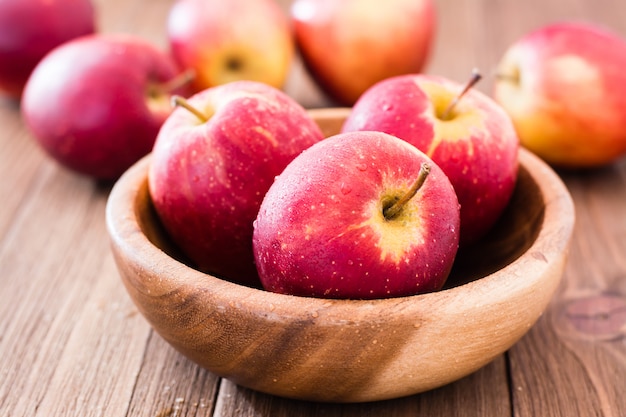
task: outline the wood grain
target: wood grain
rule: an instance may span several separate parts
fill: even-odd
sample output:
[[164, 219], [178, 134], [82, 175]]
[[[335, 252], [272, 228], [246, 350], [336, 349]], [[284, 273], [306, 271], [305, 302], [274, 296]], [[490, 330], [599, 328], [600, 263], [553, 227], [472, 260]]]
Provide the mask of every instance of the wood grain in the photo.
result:
[[[129, 416], [156, 417], [201, 416], [395, 416], [418, 415], [445, 416], [593, 416], [614, 417], [626, 415], [626, 343], [622, 309], [602, 310], [613, 300], [626, 301], [626, 216], [626, 165], [624, 160], [600, 171], [561, 173], [575, 200], [577, 224], [563, 282], [548, 310], [530, 332], [506, 354], [471, 376], [439, 389], [403, 399], [370, 404], [338, 405], [293, 401], [256, 393], [223, 381], [186, 360], [152, 331], [123, 290], [109, 251], [104, 222], [104, 207], [109, 191], [59, 168], [37, 147], [23, 125], [16, 102], [0, 97], [0, 334], [0, 416]], [[492, 69], [508, 44], [526, 31], [548, 22], [568, 18], [582, 18], [607, 25], [626, 37], [626, 11], [622, 0], [437, 0], [440, 26], [433, 56], [426, 71], [464, 81], [472, 68], [479, 67], [486, 76], [477, 88], [490, 93]], [[102, 31], [137, 33], [165, 46], [163, 24], [172, 0], [97, 0]], [[297, 60], [285, 89], [307, 107], [323, 107], [331, 104], [311, 81]], [[285, 10], [291, 1], [280, 0]]]
[[[469, 376], [444, 387], [423, 393], [394, 400], [352, 404], [336, 404], [287, 400], [239, 387], [226, 380], [222, 383], [214, 415], [219, 417], [248, 415], [255, 416], [289, 417], [293, 416], [310, 417], [322, 416], [329, 417], [351, 416], [368, 417], [386, 416], [391, 417], [417, 416], [500, 417], [510, 414], [510, 405], [507, 386], [503, 378], [506, 374], [506, 362], [504, 354], [483, 368]], [[242, 403], [246, 405], [246, 409], [254, 410], [251, 415], [242, 413]], [[486, 383], [492, 388], [488, 390], [483, 389]]]
[[[249, 388], [288, 398], [347, 403], [395, 398], [425, 391], [450, 383], [484, 366], [515, 343], [535, 322], [544, 310], [561, 278], [574, 221], [573, 205], [568, 192], [556, 174], [544, 163], [526, 150], [520, 150], [517, 184], [510, 203], [490, 234], [458, 254], [452, 273], [444, 290], [417, 296], [374, 300], [326, 300], [277, 294], [236, 284], [202, 273], [185, 263], [163, 229], [149, 197], [147, 174], [152, 158], [147, 156], [130, 168], [114, 186], [107, 205], [106, 218], [114, 255], [122, 280], [135, 304], [158, 333], [183, 354], [216, 374]], [[350, 109], [315, 109], [308, 113], [327, 134], [335, 134]]]

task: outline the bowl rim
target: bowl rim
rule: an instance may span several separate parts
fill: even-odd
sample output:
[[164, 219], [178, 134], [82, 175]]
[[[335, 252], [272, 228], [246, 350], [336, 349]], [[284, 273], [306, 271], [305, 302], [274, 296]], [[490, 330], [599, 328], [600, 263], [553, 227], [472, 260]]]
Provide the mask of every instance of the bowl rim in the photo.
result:
[[[171, 287], [192, 286], [204, 291], [219, 292], [221, 297], [234, 295], [251, 307], [256, 304], [258, 308], [272, 306], [272, 311], [280, 306], [291, 305], [296, 299], [310, 310], [323, 309], [360, 309], [366, 311], [377, 305], [393, 305], [403, 301], [428, 300], [435, 303], [439, 298], [460, 297], [471, 288], [495, 286], [502, 276], [520, 276], [528, 253], [539, 260], [540, 271], [533, 274], [534, 279], [524, 279], [524, 286], [533, 286], [541, 277], [541, 268], [546, 269], [550, 267], [550, 260], [557, 258], [568, 248], [574, 224], [575, 215], [573, 202], [565, 185], [557, 174], [537, 156], [520, 147], [518, 161], [527, 168], [543, 197], [545, 214], [538, 234], [528, 249], [516, 259], [501, 269], [478, 279], [434, 292], [398, 297], [362, 300], [358, 299], [328, 299], [280, 294], [231, 282], [197, 270], [172, 257], [149, 240], [139, 225], [139, 215], [135, 208], [138, 191], [147, 191], [147, 172], [150, 161], [150, 154], [145, 156], [122, 175], [114, 185], [108, 198], [106, 210], [106, 222], [112, 244], [120, 249], [139, 269], [152, 270], [153, 274], [161, 276]], [[289, 314], [290, 308], [282, 309], [281, 314]], [[337, 318], [342, 316], [338, 310]], [[552, 197], [546, 201], [546, 196]]]
[[[544, 161], [520, 147], [518, 161], [534, 192], [540, 193], [542, 216], [532, 243], [511, 262], [497, 271], [471, 281], [433, 292], [400, 297], [362, 300], [317, 298], [280, 294], [241, 285], [199, 271], [174, 258], [150, 240], [151, 230], [140, 228], [146, 217], [149, 201], [148, 178], [150, 154], [137, 162], [113, 185], [106, 207], [106, 222], [113, 254], [124, 285], [136, 306], [159, 335], [180, 352], [210, 371], [246, 387], [270, 394], [305, 400], [340, 402], [358, 402], [380, 400], [418, 393], [452, 382], [484, 366], [519, 340], [542, 314], [560, 282], [575, 222], [574, 206], [570, 194], [558, 175]], [[362, 349], [357, 354], [372, 360], [351, 362], [350, 372], [324, 373], [324, 368], [310, 367], [309, 356], [343, 364], [345, 357], [354, 353], [353, 339], [343, 340], [354, 331]], [[345, 110], [323, 109], [313, 115], [327, 117], [334, 127]], [[268, 334], [273, 339], [259, 352], [249, 350], [251, 333], [263, 341]], [[281, 360], [286, 340], [297, 360], [274, 366]], [[303, 375], [297, 374], [298, 388], [290, 381], [297, 367]], [[320, 351], [319, 341], [331, 343]], [[372, 348], [374, 342], [381, 337], [386, 339]], [[373, 359], [377, 374], [370, 374]]]

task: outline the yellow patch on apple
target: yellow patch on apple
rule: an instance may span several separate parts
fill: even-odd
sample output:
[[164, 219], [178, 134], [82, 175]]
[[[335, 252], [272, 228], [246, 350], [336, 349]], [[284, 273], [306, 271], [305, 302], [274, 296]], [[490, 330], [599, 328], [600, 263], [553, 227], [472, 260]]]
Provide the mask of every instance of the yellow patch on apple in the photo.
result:
[[568, 54], [552, 58], [546, 62], [543, 78], [521, 78], [515, 83], [501, 83], [499, 94], [513, 118], [522, 143], [530, 149], [553, 163], [583, 164], [593, 159], [588, 146], [580, 146], [587, 142], [584, 137], [589, 137], [589, 130], [597, 126], [598, 132], [592, 136], [597, 143], [602, 143], [604, 135], [598, 130], [619, 124], [612, 112], [596, 108], [591, 104], [605, 102], [606, 91], [599, 70], [577, 55]]
[[[433, 120], [434, 134], [433, 140], [425, 153], [430, 157], [434, 154], [435, 150], [442, 141], [451, 141], [464, 140], [472, 136], [471, 132], [476, 129], [480, 130], [484, 129], [484, 117], [481, 111], [475, 106], [468, 106], [462, 100], [458, 102], [452, 111], [447, 112], [448, 107], [455, 99], [459, 92], [449, 90], [439, 83], [427, 81], [416, 81], [422, 90], [427, 94], [432, 105], [432, 111], [430, 114]], [[469, 152], [473, 152], [470, 147]]]
[[273, 134], [273, 133], [261, 126], [256, 126], [252, 128], [254, 129], [253, 130], [265, 137], [269, 143], [270, 143], [275, 147], [279, 146], [279, 144], [276, 138]]
[[147, 98], [146, 103], [148, 108], [151, 112], [156, 113], [168, 114], [172, 112], [171, 98], [169, 95], [163, 94], [156, 95], [151, 95]]
[[570, 54], [568, 55], [562, 55], [556, 58], [552, 59], [548, 62], [548, 69], [549, 76], [557, 78], [566, 83], [570, 82], [577, 83], [581, 81], [587, 82], [600, 83], [600, 75], [595, 67], [589, 64], [583, 59], [576, 55]]
[[[377, 247], [381, 249], [380, 259], [384, 262], [390, 260], [397, 265], [403, 261], [407, 248], [413, 245], [421, 245], [425, 242], [419, 210], [416, 205], [406, 205], [397, 217], [390, 220], [386, 219], [383, 213], [383, 208], [386, 203], [392, 203], [393, 199], [406, 193], [406, 189], [402, 190], [386, 190], [385, 194], [381, 197], [382, 205], [375, 201], [370, 204], [368, 208], [372, 215], [366, 220], [354, 228], [370, 228], [378, 239]], [[406, 233], [411, 230], [415, 233]]]

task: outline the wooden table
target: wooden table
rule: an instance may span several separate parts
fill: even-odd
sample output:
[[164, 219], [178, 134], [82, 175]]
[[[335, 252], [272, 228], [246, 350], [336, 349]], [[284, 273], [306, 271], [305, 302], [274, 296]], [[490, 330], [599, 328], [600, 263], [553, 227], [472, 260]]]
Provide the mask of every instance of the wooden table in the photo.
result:
[[[450, 385], [412, 397], [369, 404], [319, 404], [282, 399], [240, 388], [207, 372], [181, 356], [154, 333], [127, 296], [111, 256], [103, 215], [109, 189], [61, 168], [43, 153], [23, 125], [17, 103], [0, 97], [0, 359], [0, 416], [134, 416], [157, 417], [192, 416], [528, 416], [626, 416], [626, 158], [598, 171], [561, 173], [576, 203], [577, 223], [563, 282], [547, 312], [521, 341], [480, 371]], [[528, 30], [554, 20], [583, 17], [610, 26], [626, 37], [626, 8], [621, 0], [465, 0], [457, 1], [439, 0], [439, 32], [428, 70], [464, 82], [472, 67], [479, 67], [488, 76], [507, 45]], [[173, 0], [98, 0], [100, 30], [137, 33], [165, 47], [164, 19]], [[307, 107], [330, 106], [297, 61], [286, 90]], [[478, 88], [489, 93], [493, 81], [489, 77]]]

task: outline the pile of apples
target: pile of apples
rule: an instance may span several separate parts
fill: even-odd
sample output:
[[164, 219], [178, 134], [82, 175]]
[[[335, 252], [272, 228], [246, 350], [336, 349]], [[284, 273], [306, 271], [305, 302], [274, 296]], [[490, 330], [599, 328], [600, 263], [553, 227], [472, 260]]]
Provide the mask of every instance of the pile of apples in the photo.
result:
[[165, 51], [141, 37], [129, 34], [99, 32], [97, 26], [98, 12], [91, 0], [0, 0], [0, 92], [20, 101], [23, 118], [32, 135], [49, 155], [69, 169], [99, 180], [114, 180], [140, 158], [150, 152], [159, 129], [172, 109], [170, 102], [172, 95], [188, 96], [208, 87], [239, 79], [257, 79], [278, 88], [285, 82], [294, 50], [293, 39], [288, 19], [273, 0], [250, 0], [223, 1], [181, 0], [172, 4], [166, 27], [169, 50]]
[[[271, 0], [178, 0], [172, 4], [165, 29], [170, 49], [165, 52], [138, 36], [97, 32], [97, 12], [89, 0], [0, 0], [0, 90], [21, 101], [22, 116], [33, 136], [53, 158], [74, 171], [98, 179], [115, 180], [144, 155], [152, 152], [148, 181], [153, 202], [164, 227], [190, 263], [201, 270], [238, 283], [289, 294], [338, 298], [375, 298], [415, 294], [440, 289], [446, 281], [459, 248], [478, 242], [493, 226], [509, 202], [517, 180], [519, 144], [556, 166], [570, 168], [593, 167], [613, 162], [626, 153], [626, 100], [617, 86], [626, 85], [626, 41], [613, 32], [590, 24], [563, 22], [545, 26], [523, 36], [507, 50], [497, 68], [493, 98], [471, 88], [478, 74], [465, 86], [440, 76], [420, 74], [431, 51], [437, 18], [432, 0], [393, 0], [380, 7], [378, 0], [294, 0], [288, 16]], [[339, 134], [327, 139], [305, 109], [282, 90], [297, 50], [314, 81], [339, 105], [353, 107]]]
[[[400, 0], [382, 16], [377, 5], [353, 0], [346, 2], [296, 0], [288, 16], [274, 0], [177, 0], [172, 2], [165, 28], [169, 50], [163, 51], [136, 35], [100, 33], [97, 26], [98, 11], [91, 0], [0, 0], [0, 92], [19, 100], [24, 120], [32, 135], [49, 155], [69, 169], [100, 180], [115, 180], [135, 161], [150, 151], [159, 128], [172, 110], [168, 103], [172, 95], [188, 96], [210, 87], [238, 80], [251, 80], [282, 88], [292, 67], [296, 44], [315, 78], [338, 103], [351, 105], [365, 88], [388, 76], [421, 71], [429, 51], [435, 23], [434, 8], [430, 0], [409, 1]], [[393, 42], [403, 50], [412, 50], [411, 54], [399, 54], [388, 49], [389, 41], [372, 35], [370, 30], [352, 36], [353, 28], [362, 25], [361, 18], [395, 26]], [[365, 47], [376, 66], [359, 58]], [[335, 51], [331, 57], [328, 53], [329, 46]]]
[[152, 154], [148, 176], [149, 191], [157, 213], [166, 231], [192, 264], [202, 271], [239, 283], [291, 295], [363, 299], [408, 295], [441, 289], [449, 274], [459, 246], [473, 244], [490, 229], [507, 205], [516, 184], [519, 142], [510, 119], [500, 106], [481, 92], [440, 77], [415, 74], [393, 77], [371, 87], [360, 98], [345, 121], [341, 133], [327, 138], [303, 107], [276, 88], [253, 81], [233, 82], [204, 90], [188, 99], [177, 98], [178, 106], [160, 129]]

